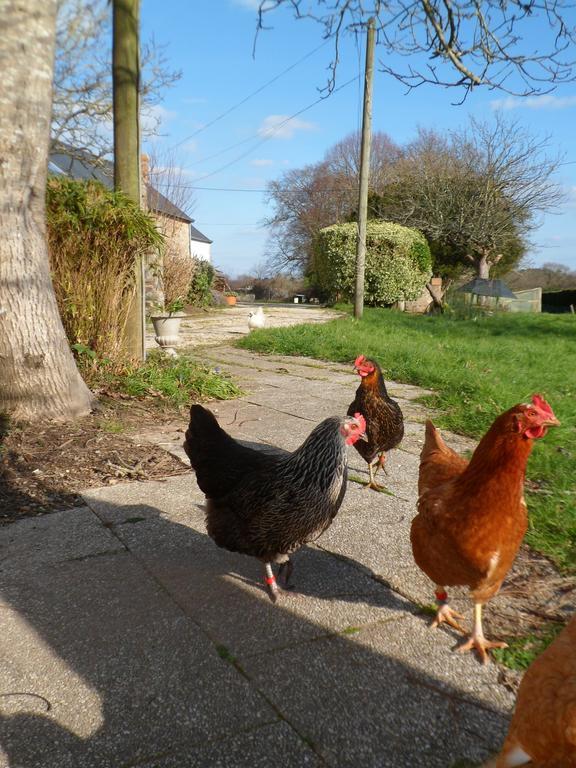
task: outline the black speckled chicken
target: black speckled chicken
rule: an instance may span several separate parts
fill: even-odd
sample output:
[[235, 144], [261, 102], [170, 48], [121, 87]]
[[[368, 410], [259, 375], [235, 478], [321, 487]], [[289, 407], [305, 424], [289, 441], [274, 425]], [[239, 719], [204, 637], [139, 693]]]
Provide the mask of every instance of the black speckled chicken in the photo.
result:
[[399, 445], [404, 435], [404, 426], [403, 415], [398, 403], [389, 397], [381, 370], [378, 364], [360, 354], [355, 361], [355, 368], [361, 379], [355, 398], [348, 408], [348, 414], [359, 413], [365, 417], [367, 441], [355, 444], [355, 448], [368, 464], [370, 479], [367, 487], [380, 491], [383, 487], [376, 482], [375, 477], [377, 470], [385, 466], [386, 452]]
[[256, 557], [264, 563], [267, 590], [271, 601], [276, 602], [279, 589], [272, 567], [273, 562], [280, 564], [278, 579], [284, 587], [291, 588], [290, 579], [293, 567], [290, 555], [308, 542], [315, 539], [329, 527], [344, 499], [347, 479], [347, 458], [346, 445], [354, 445], [358, 439], [366, 439], [364, 418], [360, 415], [342, 418], [330, 417], [318, 425], [299, 448], [291, 453], [283, 451], [265, 452], [242, 445], [223, 430], [211, 412], [196, 404], [191, 407], [190, 418], [184, 448], [196, 473], [198, 485], [207, 497], [206, 519], [208, 534], [222, 548]]

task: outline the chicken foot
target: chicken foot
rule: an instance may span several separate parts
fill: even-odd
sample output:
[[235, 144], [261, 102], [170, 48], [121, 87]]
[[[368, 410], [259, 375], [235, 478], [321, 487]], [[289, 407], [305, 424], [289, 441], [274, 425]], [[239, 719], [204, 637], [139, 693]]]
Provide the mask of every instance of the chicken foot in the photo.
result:
[[458, 653], [463, 653], [473, 649], [477, 651], [482, 663], [486, 664], [488, 660], [488, 655], [487, 651], [494, 648], [506, 648], [509, 646], [504, 642], [493, 642], [486, 639], [483, 633], [482, 624], [482, 603], [474, 603], [474, 622], [472, 634], [468, 640], [462, 645], [457, 648]]
[[435, 593], [438, 606], [437, 614], [431, 626], [433, 628], [437, 628], [441, 623], [446, 623], [462, 633], [467, 635], [467, 631], [458, 623], [457, 619], [463, 619], [463, 616], [452, 609], [448, 604], [447, 600], [448, 596], [445, 588], [441, 586], [437, 586]]

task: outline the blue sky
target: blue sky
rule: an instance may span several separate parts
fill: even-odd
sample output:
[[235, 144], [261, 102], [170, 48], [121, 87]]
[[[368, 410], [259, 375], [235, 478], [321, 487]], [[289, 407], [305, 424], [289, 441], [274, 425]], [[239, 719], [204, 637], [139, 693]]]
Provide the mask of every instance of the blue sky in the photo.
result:
[[[178, 183], [195, 188], [192, 215], [199, 230], [212, 239], [213, 263], [233, 276], [264, 262], [267, 233], [261, 222], [272, 210], [264, 202], [265, 184], [290, 169], [317, 162], [331, 146], [361, 126], [361, 78], [354, 80], [363, 70], [364, 52], [352, 36], [345, 38], [336, 86], [341, 89], [312, 107], [326, 83], [333, 51], [330, 43], [322, 46], [322, 29], [310, 20], [295, 21], [286, 10], [277, 11], [267, 20], [274, 27], [260, 32], [253, 57], [257, 0], [214, 0], [207, 2], [141, 0], [142, 37], [166, 45], [165, 55], [171, 68], [182, 70], [182, 78], [166, 93], [162, 104], [153, 110], [161, 120], [161, 136], [144, 147], [162, 158], [170, 155], [182, 172]], [[414, 137], [418, 125], [443, 131], [466, 124], [469, 115], [490, 120], [497, 105], [536, 135], [550, 134], [551, 151], [565, 154], [565, 163], [557, 177], [568, 195], [560, 215], [548, 215], [533, 237], [536, 246], [530, 254], [532, 263], [561, 262], [576, 270], [576, 84], [565, 84], [548, 96], [518, 100], [501, 93], [479, 88], [460, 107], [450, 103], [458, 100], [457, 91], [426, 85], [407, 93], [405, 88], [393, 78], [378, 71], [374, 84], [373, 130], [386, 132], [401, 145]], [[293, 65], [291, 69], [226, 116], [211, 122]], [[303, 110], [300, 115], [278, 128], [278, 123]]]

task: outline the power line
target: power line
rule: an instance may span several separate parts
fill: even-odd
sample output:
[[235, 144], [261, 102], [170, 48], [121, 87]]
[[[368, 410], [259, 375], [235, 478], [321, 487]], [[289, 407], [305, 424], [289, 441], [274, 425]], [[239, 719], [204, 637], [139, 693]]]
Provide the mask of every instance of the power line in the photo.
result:
[[241, 100], [198, 129], [190, 135], [174, 145], [171, 149], [175, 149], [196, 136], [222, 119], [268, 87], [290, 71], [309, 58], [328, 43], [328, 40], [325, 41], [294, 63], [257, 89]]
[[[217, 174], [240, 161], [250, 154], [264, 143], [270, 140], [281, 128], [292, 120], [315, 106], [329, 97], [327, 96], [322, 96], [307, 106], [298, 111], [279, 123], [273, 128], [267, 130], [265, 136], [244, 153], [217, 169], [209, 173], [199, 177], [196, 181], [200, 181]], [[359, 76], [357, 75], [331, 92], [333, 94], [341, 90], [357, 80]]]

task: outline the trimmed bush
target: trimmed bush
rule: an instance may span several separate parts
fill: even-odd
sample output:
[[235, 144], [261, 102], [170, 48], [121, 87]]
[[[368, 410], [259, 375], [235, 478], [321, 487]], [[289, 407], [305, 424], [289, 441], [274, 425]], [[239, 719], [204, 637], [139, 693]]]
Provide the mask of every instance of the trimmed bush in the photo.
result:
[[[420, 295], [431, 275], [432, 260], [427, 241], [419, 231], [389, 222], [369, 221], [367, 227], [365, 284], [365, 302], [377, 306], [388, 305], [400, 300], [414, 300]], [[314, 271], [320, 286], [332, 299], [352, 299], [354, 295], [357, 234], [357, 223], [347, 223], [330, 226], [319, 231], [313, 245]]]
[[138, 256], [143, 256], [153, 249], [160, 251], [163, 240], [152, 219], [123, 193], [110, 191], [97, 181], [77, 181], [64, 177], [53, 177], [48, 180], [46, 206], [49, 251], [53, 282], [61, 317], [71, 346], [93, 350], [98, 356], [118, 360], [122, 357], [122, 338], [134, 290], [135, 263]]

